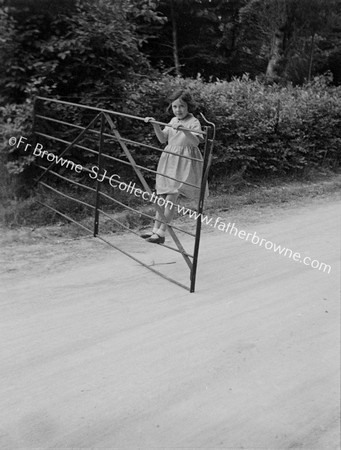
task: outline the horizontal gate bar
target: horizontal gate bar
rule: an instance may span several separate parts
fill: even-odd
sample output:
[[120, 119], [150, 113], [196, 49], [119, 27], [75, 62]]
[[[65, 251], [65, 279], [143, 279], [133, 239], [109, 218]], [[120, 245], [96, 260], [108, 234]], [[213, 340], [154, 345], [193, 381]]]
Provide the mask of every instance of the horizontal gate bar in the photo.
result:
[[[70, 143], [68, 147], [62, 151], [63, 152], [59, 155], [60, 157], [68, 151], [71, 147], [77, 143], [80, 138], [81, 138], [88, 128], [89, 128], [97, 121], [100, 116], [100, 114], [99, 114], [95, 116], [95, 117], [79, 135], [74, 139], [72, 143]], [[56, 163], [54, 160], [48, 167], [47, 167], [45, 172], [40, 176], [36, 182], [40, 180]]]
[[[142, 211], [133, 208], [125, 204], [105, 193], [101, 191], [100, 194], [123, 207], [137, 214], [153, 220], [156, 218]], [[64, 180], [70, 183], [89, 190], [96, 193], [96, 189], [90, 187], [84, 184], [79, 183], [73, 180], [67, 178], [50, 169], [49, 173], [54, 175], [59, 178]], [[172, 227], [182, 233], [195, 237], [195, 234], [183, 229], [173, 225]], [[36, 164], [36, 168], [37, 167], [41, 169], [45, 169], [45, 167], [40, 165]], [[56, 190], [57, 194], [61, 191]], [[73, 200], [78, 201], [77, 198]]]
[[[172, 154], [176, 153], [147, 144], [134, 141], [126, 138], [122, 138], [121, 140], [126, 143], [140, 147], [144, 147], [161, 152]], [[86, 128], [81, 126], [62, 121], [45, 116], [38, 115], [37, 113], [36, 117], [57, 123], [70, 126], [75, 128], [84, 130]], [[107, 137], [117, 142], [119, 140], [114, 136], [107, 133], [103, 133], [103, 136]], [[183, 155], [181, 155], [181, 158], [187, 159], [195, 161], [202, 162], [202, 160]], [[88, 132], [96, 134], [100, 134], [98, 130], [89, 129]], [[52, 138], [49, 134], [44, 136]]]
[[[38, 183], [58, 194], [70, 200], [72, 200], [76, 202], [86, 206], [94, 210], [95, 206], [89, 204], [59, 191], [56, 189], [41, 181], [38, 182]], [[100, 208], [99, 211], [103, 213], [109, 218], [124, 228], [140, 237], [140, 235], [136, 232], [120, 222], [120, 221], [111, 217], [103, 211]], [[163, 246], [169, 248], [169, 249], [186, 256], [192, 258], [194, 256], [190, 254], [183, 249], [183, 251], [180, 250], [174, 247], [168, 246], [167, 244], [163, 244]]]
[[76, 202], [84, 205], [92, 209], [96, 209], [95, 208], [94, 206], [82, 201], [78, 199], [76, 199], [66, 194], [61, 192], [47, 184], [42, 181], [38, 181], [38, 183], [49, 189], [58, 194], [70, 200], [76, 201]]
[[[63, 143], [70, 144], [70, 142], [59, 138], [42, 133], [38, 132], [35, 133], [35, 134], [43, 137], [58, 141]], [[104, 153], [102, 153], [102, 156], [115, 161], [131, 166], [131, 162], [123, 160]], [[162, 176], [166, 178], [171, 179], [192, 187], [199, 188], [198, 186], [186, 182], [163, 174]], [[98, 151], [93, 150], [79, 144], [74, 144], [73, 147], [78, 147], [91, 153], [98, 155]], [[152, 169], [147, 168], [143, 166], [135, 164], [140, 169], [154, 174], [158, 174], [158, 172]], [[104, 179], [109, 179], [110, 177], [105, 176]], [[167, 152], [173, 154], [175, 153], [169, 152]], [[83, 168], [84, 171], [87, 168]]]
[[[57, 156], [62, 157], [70, 148], [77, 147], [97, 155], [102, 154], [102, 145], [99, 152], [77, 144], [86, 132], [108, 138], [111, 141], [117, 141], [129, 161], [126, 161], [107, 154], [102, 155], [107, 158], [131, 166], [148, 194], [154, 195], [140, 170], [158, 175], [158, 172], [138, 164], [134, 160], [134, 156], [125, 144], [133, 145], [171, 154], [202, 163], [203, 169], [200, 187], [162, 174], [160, 175], [200, 190], [200, 196], [197, 212], [201, 214], [203, 210], [204, 195], [208, 172], [211, 161], [211, 156], [215, 134], [215, 125], [209, 122], [203, 117], [206, 122], [213, 126], [213, 136], [209, 137], [210, 127], [205, 126], [205, 131], [198, 131], [184, 127], [179, 127], [179, 130], [188, 131], [195, 134], [205, 136], [205, 146], [202, 159], [192, 158], [185, 155], [181, 155], [146, 144], [123, 138], [117, 130], [117, 122], [113, 120], [115, 116], [139, 120], [145, 122], [144, 118], [133, 115], [85, 105], [38, 96], [35, 100], [34, 119], [34, 125], [37, 118], [53, 122], [65, 126], [71, 126], [81, 131], [72, 142], [43, 133], [35, 132], [35, 134], [40, 136], [67, 144], [66, 148]], [[164, 244], [162, 245], [181, 254], [190, 269], [190, 288], [167, 276], [136, 258], [100, 236], [94, 231], [95, 237], [167, 280], [189, 291], [194, 293], [201, 225], [197, 220], [196, 234], [194, 234], [168, 224], [162, 210], [158, 204], [153, 204], [162, 218], [161, 222], [167, 223], [170, 234], [178, 248], [174, 248]], [[99, 173], [102, 177], [102, 181], [97, 180], [96, 199], [96, 207], [63, 193], [40, 180], [48, 171], [64, 180], [94, 192], [95, 189], [64, 177], [50, 170], [57, 163], [56, 159], [47, 167], [38, 166], [45, 171], [36, 181], [41, 185], [64, 197], [95, 210], [95, 225], [99, 220], [97, 214], [101, 213], [127, 230], [139, 236], [138, 233], [105, 212], [99, 206], [99, 198], [100, 194], [107, 198], [140, 215], [153, 219], [151, 216], [126, 205], [99, 190], [99, 185], [104, 179], [109, 180], [110, 186], [115, 187], [111, 183], [112, 177], [107, 176], [107, 170], [99, 164]], [[85, 127], [38, 114], [36, 108], [36, 100], [40, 100], [97, 112], [99, 114], [84, 114], [84, 117], [92, 117], [90, 123]], [[194, 255], [188, 254], [184, 249], [176, 234], [174, 233], [173, 228], [195, 237]], [[54, 208], [39, 201], [37, 202], [91, 233], [90, 229]], [[110, 126], [112, 134], [104, 133], [104, 118]], [[169, 123], [151, 120], [150, 123], [157, 124], [166, 127], [171, 127]], [[94, 130], [94, 126], [99, 118], [101, 118], [101, 131]], [[94, 138], [88, 134], [87, 138], [88, 144], [93, 145]], [[95, 172], [85, 167], [84, 171], [90, 173]], [[71, 136], [71, 132], [64, 129], [60, 133], [66, 132]], [[134, 183], [131, 193], [135, 187]]]
[[[144, 118], [136, 116], [130, 114], [122, 113], [114, 111], [101, 108], [93, 107], [85, 105], [69, 102], [38, 96], [37, 95], [36, 99], [45, 100], [43, 101], [51, 102], [68, 105], [91, 110], [119, 116], [144, 121]], [[154, 120], [152, 120], [147, 123], [155, 123], [164, 126], [169, 126], [169, 124]], [[180, 127], [177, 129], [181, 130], [194, 132], [194, 130], [184, 127]], [[195, 133], [198, 134], [206, 135], [206, 131], [195, 131]]]
[[[189, 287], [165, 275], [161, 272], [157, 270], [152, 267], [121, 249], [99, 235], [98, 234], [95, 238], [100, 240], [104, 242], [112, 247], [130, 258], [141, 265], [170, 282], [177, 285], [185, 290], [189, 291]], [[92, 234], [92, 230], [91, 230], [85, 226], [66, 215], [62, 213], [54, 208], [38, 200], [35, 200], [41, 205], [50, 209], [56, 213], [63, 217], [67, 220], [79, 226]]]
[[[110, 126], [112, 131], [119, 140], [120, 145], [126, 156], [130, 162], [134, 170], [146, 192], [153, 194], [148, 184], [140, 171], [140, 167], [136, 163], [134, 159], [129, 151], [127, 147], [124, 143], [120, 141], [120, 135], [112, 119], [108, 114], [104, 113], [104, 115]], [[192, 270], [192, 263], [188, 257], [187, 254], [178, 238], [173, 230], [171, 225], [167, 224], [168, 231], [172, 238], [174, 242], [182, 254], [183, 257], [190, 270]], [[155, 207], [159, 215], [164, 222], [167, 223], [166, 217], [163, 210], [156, 202]]]
[[[135, 209], [127, 205], [112, 197], [105, 193], [101, 192], [101, 196], [102, 195], [107, 198], [124, 207], [125, 208], [134, 212], [150, 219], [154, 221], [155, 217]], [[185, 234], [187, 234], [193, 237], [195, 237], [195, 234], [194, 234], [176, 226], [172, 225], [172, 229], [173, 228]]]

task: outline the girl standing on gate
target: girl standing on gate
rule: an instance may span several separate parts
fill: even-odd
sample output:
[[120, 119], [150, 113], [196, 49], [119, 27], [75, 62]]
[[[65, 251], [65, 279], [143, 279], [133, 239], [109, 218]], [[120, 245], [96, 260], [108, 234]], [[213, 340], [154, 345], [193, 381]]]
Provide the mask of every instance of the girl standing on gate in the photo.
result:
[[[163, 129], [157, 124], [152, 122], [155, 119], [151, 117], [146, 117], [144, 122], [151, 122], [158, 139], [162, 143], [168, 143], [160, 158], [157, 169], [156, 182], [156, 191], [158, 198], [158, 204], [163, 203], [162, 209], [167, 223], [162, 223], [161, 216], [157, 210], [153, 231], [140, 236], [151, 243], [164, 244], [167, 225], [173, 218], [175, 206], [180, 195], [190, 199], [199, 199], [203, 163], [202, 156], [198, 148], [198, 144], [204, 141], [202, 134], [195, 132], [201, 132], [201, 126], [199, 121], [193, 116], [192, 112], [195, 106], [189, 93], [183, 90], [179, 90], [171, 96], [169, 105], [167, 110], [172, 109], [174, 116], [168, 124]], [[194, 131], [179, 130], [180, 126]], [[164, 199], [164, 202], [159, 202], [160, 197]]]

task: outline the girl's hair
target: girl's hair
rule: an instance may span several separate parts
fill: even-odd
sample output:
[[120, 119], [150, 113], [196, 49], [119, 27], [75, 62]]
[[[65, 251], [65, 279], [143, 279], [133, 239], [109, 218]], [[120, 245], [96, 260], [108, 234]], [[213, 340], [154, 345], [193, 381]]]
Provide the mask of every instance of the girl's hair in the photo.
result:
[[186, 103], [188, 107], [188, 111], [192, 113], [196, 110], [197, 106], [191, 95], [188, 91], [182, 89], [175, 92], [168, 98], [169, 104], [167, 108], [167, 112], [169, 112], [172, 106], [172, 103], [178, 99], [182, 100]]

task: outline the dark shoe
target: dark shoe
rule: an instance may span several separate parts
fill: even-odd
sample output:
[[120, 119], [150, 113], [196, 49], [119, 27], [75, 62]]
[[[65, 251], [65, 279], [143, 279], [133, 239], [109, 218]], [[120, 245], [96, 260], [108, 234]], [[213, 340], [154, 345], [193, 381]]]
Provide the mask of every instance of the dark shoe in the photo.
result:
[[146, 239], [147, 242], [158, 244], [163, 244], [165, 241], [165, 237], [159, 236], [159, 235], [155, 233], [156, 236], [158, 236], [154, 238], [152, 237]]
[[139, 236], [144, 239], [147, 239], [151, 237], [154, 233], [153, 232], [150, 232], [142, 234]]

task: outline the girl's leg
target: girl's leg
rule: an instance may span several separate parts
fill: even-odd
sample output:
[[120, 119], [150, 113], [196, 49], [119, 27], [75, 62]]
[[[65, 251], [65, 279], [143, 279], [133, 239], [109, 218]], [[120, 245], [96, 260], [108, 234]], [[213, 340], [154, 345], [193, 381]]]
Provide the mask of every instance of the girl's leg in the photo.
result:
[[[157, 243], [163, 243], [165, 239], [166, 229], [167, 231], [167, 226], [171, 221], [173, 217], [175, 209], [174, 203], [176, 203], [179, 194], [168, 194], [162, 197], [165, 199], [165, 203], [162, 209], [167, 223], [163, 223], [163, 220], [158, 212], [156, 216], [155, 226], [152, 232], [154, 233], [151, 237], [147, 239], [148, 242]], [[158, 230], [155, 228], [158, 224], [159, 226]]]
[[167, 223], [161, 223], [161, 225], [159, 228], [159, 232], [161, 232], [161, 235], [164, 236], [166, 232], [167, 228], [167, 224], [168, 224], [172, 221], [176, 207], [174, 205], [176, 204], [179, 194], [167, 194], [165, 198], [166, 202], [164, 206], [164, 213], [166, 220]]
[[[152, 231], [141, 235], [141, 237], [146, 238], [154, 236], [159, 230], [162, 224], [162, 220], [163, 220], [158, 210], [156, 210], [154, 225]], [[166, 199], [166, 195], [162, 194], [161, 194], [157, 197], [161, 197], [165, 199]], [[165, 214], [164, 207], [161, 207], [160, 205], [160, 207], [163, 211], [164, 215]]]
[[[160, 214], [158, 209], [157, 208], [156, 212], [154, 224], [153, 233], [157, 233], [157, 231], [161, 228], [163, 219], [162, 220], [161, 214]], [[167, 195], [163, 194], [158, 195], [158, 197], [160, 197], [166, 200], [167, 199]], [[165, 214], [165, 206], [160, 206], [160, 208], [162, 209], [164, 216]]]
[[161, 196], [165, 199], [165, 203], [162, 208], [163, 212], [166, 222], [164, 223], [160, 213], [157, 209], [154, 225], [152, 237], [147, 238], [148, 242], [161, 244], [164, 243], [167, 226], [171, 221], [174, 215], [175, 209], [174, 205], [177, 201], [179, 194], [169, 194]]

